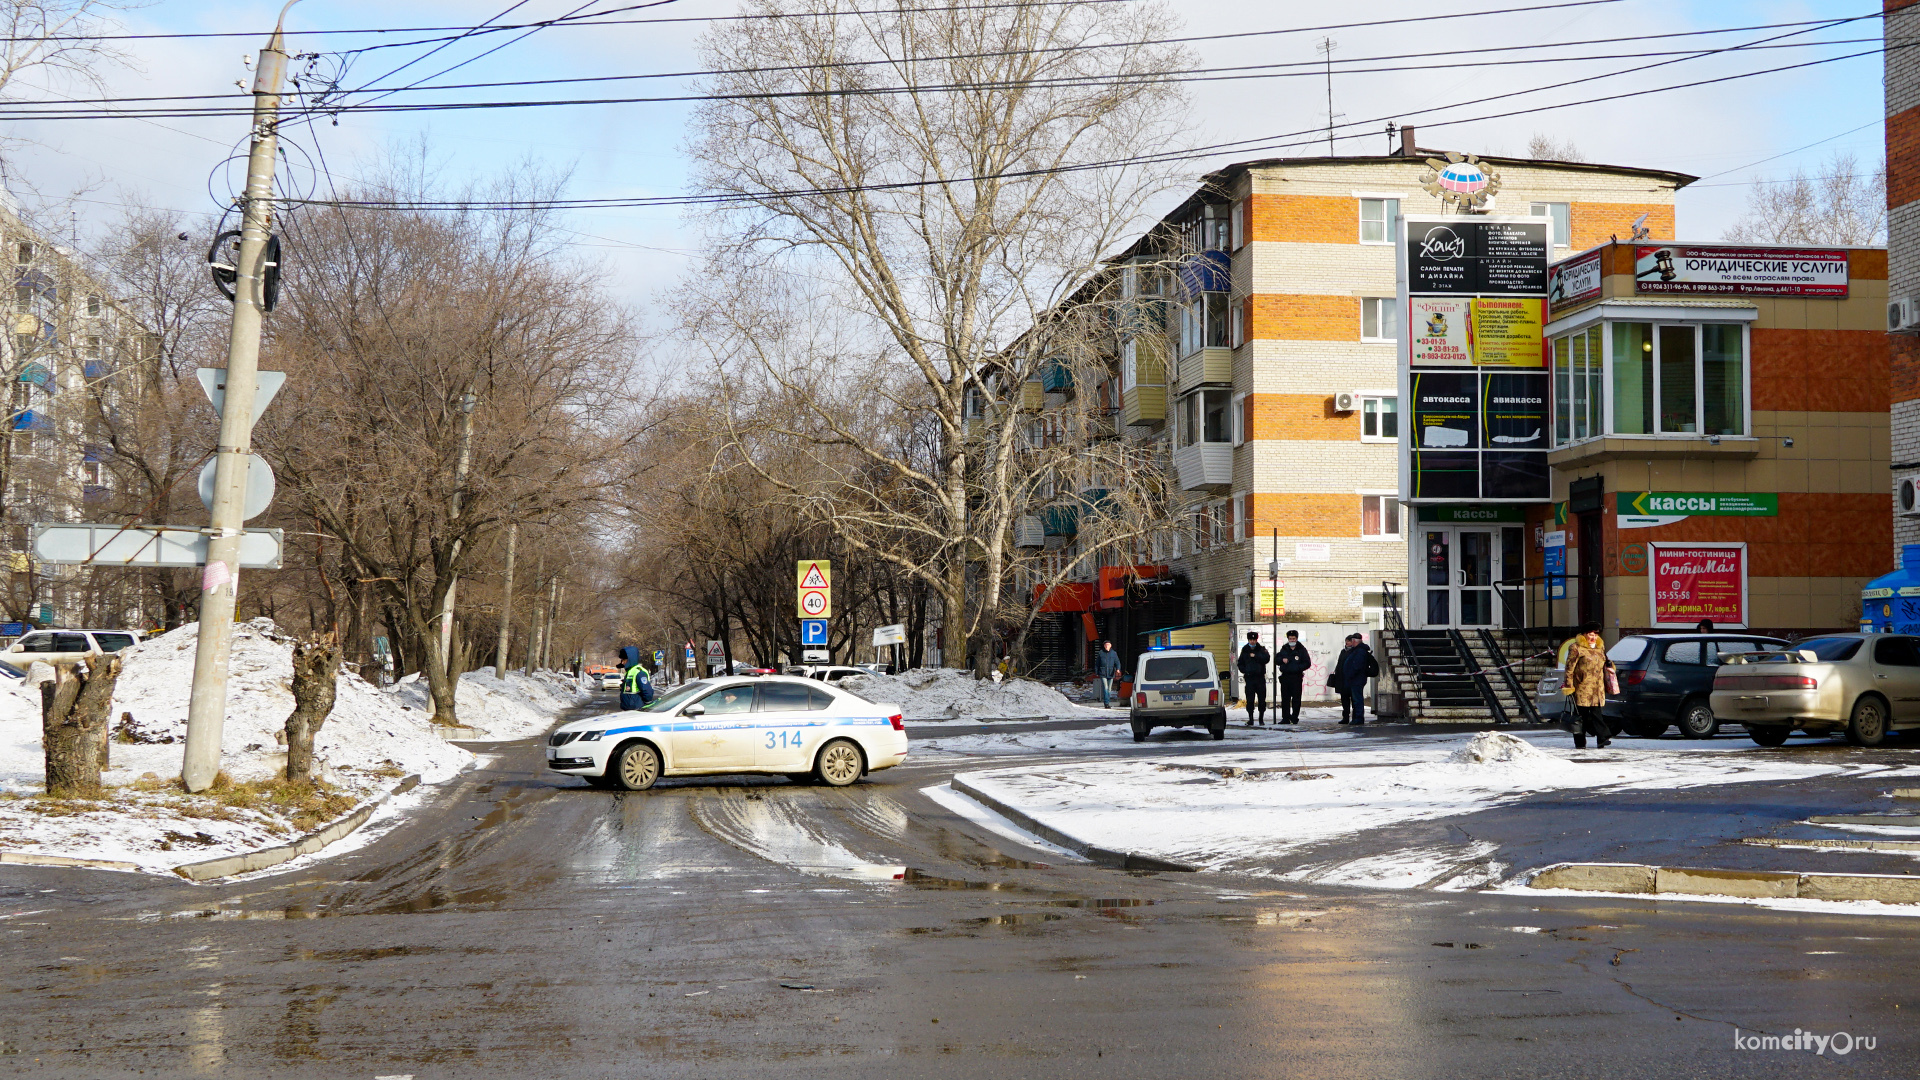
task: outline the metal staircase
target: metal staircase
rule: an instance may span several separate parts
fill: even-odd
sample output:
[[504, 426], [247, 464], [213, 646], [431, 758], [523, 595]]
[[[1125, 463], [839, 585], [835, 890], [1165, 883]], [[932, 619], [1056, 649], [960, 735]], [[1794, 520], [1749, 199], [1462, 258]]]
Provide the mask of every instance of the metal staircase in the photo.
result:
[[1416, 723], [1490, 724], [1540, 723], [1532, 691], [1552, 662], [1524, 631], [1489, 630], [1406, 630], [1398, 605], [1398, 590], [1387, 582], [1382, 657], [1391, 667], [1392, 686], [1404, 700], [1407, 718]]

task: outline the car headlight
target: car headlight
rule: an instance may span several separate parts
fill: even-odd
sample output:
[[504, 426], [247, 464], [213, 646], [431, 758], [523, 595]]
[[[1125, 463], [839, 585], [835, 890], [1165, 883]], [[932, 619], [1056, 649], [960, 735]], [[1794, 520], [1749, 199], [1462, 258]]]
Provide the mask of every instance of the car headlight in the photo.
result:
[[591, 742], [600, 740], [605, 733], [602, 729], [583, 733], [578, 740], [580, 742]]

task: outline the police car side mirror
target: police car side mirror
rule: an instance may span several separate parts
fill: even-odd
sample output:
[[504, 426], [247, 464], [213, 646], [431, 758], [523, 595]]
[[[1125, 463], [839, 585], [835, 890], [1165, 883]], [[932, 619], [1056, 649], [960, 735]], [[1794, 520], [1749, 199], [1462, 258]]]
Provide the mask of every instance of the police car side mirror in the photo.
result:
[[696, 703], [687, 707], [683, 710], [681, 715], [690, 717], [704, 715], [706, 711], [703, 705]]

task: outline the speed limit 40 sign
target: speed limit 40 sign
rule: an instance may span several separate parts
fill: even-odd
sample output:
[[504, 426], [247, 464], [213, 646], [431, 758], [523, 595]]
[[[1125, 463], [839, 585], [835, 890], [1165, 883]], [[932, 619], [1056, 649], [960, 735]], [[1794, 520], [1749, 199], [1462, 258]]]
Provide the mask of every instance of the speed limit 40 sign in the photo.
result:
[[798, 611], [801, 618], [825, 618], [831, 616], [831, 568], [829, 560], [801, 560], [798, 564], [797, 578], [798, 592]]

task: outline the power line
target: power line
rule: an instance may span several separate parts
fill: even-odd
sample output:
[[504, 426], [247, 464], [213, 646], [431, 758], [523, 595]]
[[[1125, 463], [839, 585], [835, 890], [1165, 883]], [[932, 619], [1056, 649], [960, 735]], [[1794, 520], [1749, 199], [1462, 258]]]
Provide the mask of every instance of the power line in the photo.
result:
[[[1884, 123], [1884, 118], [1878, 118], [1865, 124], [1785, 152], [1779, 153], [1739, 167], [1712, 174], [1701, 179], [1709, 180], [1741, 171], [1827, 143]], [[1723, 186], [1702, 184], [1696, 186]]]
[[[867, 60], [751, 68], [690, 70], [685, 71], [496, 81], [423, 87], [388, 88], [369, 85], [356, 92], [387, 93], [408, 89], [453, 90], [614, 82], [886, 66], [999, 56], [1007, 53], [975, 53], [892, 59]], [[1582, 46], [1716, 35], [1803, 26], [1830, 27], [1834, 20], [1805, 20], [1789, 22], [1557, 42], [1545, 44], [1497, 46], [1451, 50], [1447, 55], [1458, 56], [1572, 48]], [[174, 95], [104, 98], [41, 99], [12, 103], [33, 106], [117, 104], [155, 102], [250, 99], [251, 95], [239, 91], [220, 94]], [[1703, 50], [1675, 50], [1664, 52], [1532, 58], [1508, 63], [1578, 62], [1596, 60], [1690, 55]], [[1195, 74], [1319, 67], [1323, 62], [1315, 60], [1214, 68], [1185, 69], [1169, 74]], [[1487, 61], [1483, 64], [1440, 64], [1368, 69], [1335, 66], [1335, 75], [1494, 65]], [[1336, 60], [1336, 65], [1350, 65], [1433, 56], [1431, 50], [1411, 53], [1396, 53]], [[1881, 39], [1867, 38], [1732, 47], [1736, 49], [1757, 48], [1797, 48], [1864, 43]]]
[[[1004, 89], [1018, 87], [1105, 87], [1114, 85], [1230, 81], [1318, 76], [1319, 61], [1263, 65], [1250, 65], [1050, 78], [778, 91], [746, 91], [728, 94], [691, 94], [621, 97], [406, 103], [388, 105], [315, 103], [306, 108], [322, 114], [466, 111], [485, 109], [536, 108], [833, 97], [852, 97]], [[1879, 37], [1786, 43], [1762, 42], [1716, 48], [1452, 62], [1339, 69], [1336, 74], [1367, 74], [1666, 57], [1660, 62], [1434, 108], [1452, 108], [1615, 77], [1683, 61], [1738, 52], [1878, 43]], [[184, 118], [215, 118], [248, 114], [246, 106], [176, 106], [137, 110], [0, 108], [0, 120], [73, 120], [157, 117]], [[195, 97], [145, 99], [159, 101], [204, 99]], [[486, 86], [515, 86], [527, 83], [509, 82]], [[217, 95], [222, 99], [241, 95]]]

